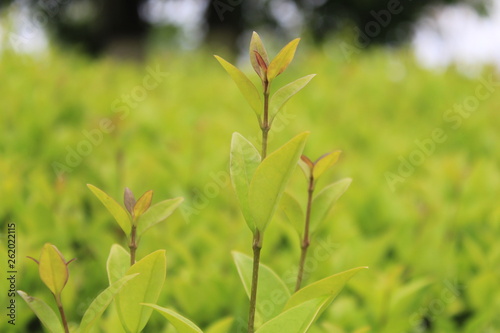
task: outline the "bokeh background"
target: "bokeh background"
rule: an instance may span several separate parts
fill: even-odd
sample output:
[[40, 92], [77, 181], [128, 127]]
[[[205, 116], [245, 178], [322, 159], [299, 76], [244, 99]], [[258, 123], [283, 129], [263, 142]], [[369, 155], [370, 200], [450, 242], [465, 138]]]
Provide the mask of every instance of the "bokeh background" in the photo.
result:
[[[500, 333], [500, 205], [500, 134], [500, 0], [441, 1], [213, 0], [94, 0], [4, 1], [0, 1], [0, 190], [1, 332], [43, 332], [39, 322], [18, 296], [16, 326], [7, 324], [7, 224], [17, 224], [17, 288], [53, 303], [49, 292], [38, 278], [37, 266], [25, 256], [37, 257], [44, 242], [54, 243], [67, 258], [79, 258], [70, 267], [71, 277], [63, 296], [70, 321], [77, 324], [92, 299], [107, 286], [105, 263], [112, 243], [126, 244], [115, 221], [84, 185], [90, 182], [119, 199], [127, 185], [138, 195], [152, 188], [155, 202], [180, 195], [186, 199], [180, 210], [142, 237], [138, 257], [160, 248], [167, 250], [168, 276], [158, 304], [176, 309], [204, 329], [226, 316], [236, 318], [231, 332], [240, 332], [246, 318], [247, 300], [231, 258], [232, 249], [250, 254], [251, 236], [239, 210], [228, 176], [229, 142], [235, 130], [258, 143], [259, 125], [234, 84], [213, 57], [214, 53], [236, 63], [257, 82], [246, 53], [252, 30], [258, 31], [272, 56], [290, 39], [303, 37], [293, 64], [276, 81], [275, 87], [313, 72], [318, 76], [288, 104], [271, 133], [270, 149], [275, 149], [302, 130], [312, 131], [305, 152], [312, 159], [337, 148], [344, 151], [340, 162], [317, 186], [321, 187], [341, 177], [353, 177], [353, 183], [314, 238], [307, 273], [310, 282], [353, 267], [368, 265], [370, 269], [357, 275], [311, 330], [315, 333], [367, 332], [382, 333], [443, 332]], [[299, 255], [298, 239], [280, 212], [267, 233], [262, 259], [292, 286]], [[156, 313], [144, 332], [175, 332]], [[121, 332], [112, 308], [103, 319], [100, 332]], [[307, 188], [298, 170], [291, 181], [290, 190], [300, 196]]]

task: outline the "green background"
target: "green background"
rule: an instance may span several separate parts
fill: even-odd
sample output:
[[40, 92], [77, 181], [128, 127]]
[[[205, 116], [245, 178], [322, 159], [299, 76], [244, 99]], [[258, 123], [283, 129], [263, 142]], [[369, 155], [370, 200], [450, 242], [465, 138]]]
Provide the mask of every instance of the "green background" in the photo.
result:
[[[229, 315], [246, 322], [247, 300], [229, 251], [251, 252], [251, 234], [242, 217], [227, 175], [231, 133], [238, 131], [258, 145], [259, 129], [255, 116], [227, 74], [209, 52], [160, 52], [143, 64], [118, 63], [110, 59], [92, 60], [55, 49], [36, 58], [4, 52], [1, 56], [0, 203], [2, 287], [5, 281], [7, 223], [15, 222], [17, 229], [17, 287], [54, 305], [49, 292], [39, 279], [36, 265], [25, 256], [38, 257], [44, 242], [54, 243], [68, 260], [76, 256], [63, 297], [70, 322], [77, 323], [91, 300], [107, 286], [105, 263], [112, 243], [127, 244], [113, 218], [85, 186], [90, 182], [121, 201], [125, 185], [138, 196], [150, 189], [154, 190], [153, 203], [182, 195], [186, 200], [173, 216], [144, 235], [139, 245], [138, 258], [159, 248], [167, 250], [167, 281], [157, 304], [174, 308], [203, 328]], [[354, 181], [315, 236], [306, 269], [310, 282], [350, 268], [367, 265], [371, 268], [355, 276], [311, 332], [387, 332], [499, 332], [500, 224], [500, 171], [499, 134], [500, 85], [465, 116], [454, 112], [454, 106], [474, 97], [481, 78], [488, 80], [494, 71], [486, 67], [478, 77], [469, 78], [450, 68], [435, 73], [418, 67], [408, 51], [372, 50], [346, 59], [335, 41], [320, 50], [301, 45], [292, 66], [274, 82], [274, 89], [296, 78], [313, 73], [318, 74], [306, 88], [290, 101], [271, 133], [271, 152], [301, 131], [312, 131], [304, 153], [314, 159], [331, 150], [343, 150], [340, 162], [319, 181], [318, 188], [343, 177], [352, 177]], [[299, 256], [298, 238], [279, 211], [266, 234], [262, 257], [292, 288]], [[17, 296], [17, 322], [13, 330], [2, 313], [0, 332], [34, 332], [38, 321], [22, 300]], [[149, 67], [169, 73], [154, 90], [141, 90]], [[288, 189], [299, 197], [304, 195], [306, 184], [298, 168]], [[96, 144], [90, 142], [85, 133], [97, 133], [101, 119], [111, 119], [115, 130], [95, 136]], [[145, 332], [170, 332], [162, 317], [155, 313]], [[415, 141], [428, 143], [437, 128], [447, 137], [425, 153]], [[112, 310], [102, 321], [102, 331], [120, 332]], [[78, 163], [69, 167], [66, 160], [68, 151], [89, 148]], [[396, 182], [387, 181], [388, 173], [398, 176], [402, 163], [413, 168]], [[62, 163], [71, 169], [58, 177], [54, 171], [54, 163]], [[133, 106], [126, 108], [123, 95], [136, 93]], [[3, 313], [9, 300], [3, 287], [0, 296]], [[243, 69], [258, 82], [248, 63], [242, 61]]]

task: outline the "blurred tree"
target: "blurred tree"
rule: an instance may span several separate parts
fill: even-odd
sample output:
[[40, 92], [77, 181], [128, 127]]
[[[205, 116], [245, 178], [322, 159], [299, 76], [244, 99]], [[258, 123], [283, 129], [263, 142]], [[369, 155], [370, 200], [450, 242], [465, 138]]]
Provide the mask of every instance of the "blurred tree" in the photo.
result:
[[[365, 44], [401, 41], [408, 37], [409, 27], [428, 5], [443, 3], [464, 2], [473, 0], [433, 0], [425, 1], [399, 0], [268, 0], [253, 1], [233, 0], [197, 0], [190, 3], [205, 7], [205, 21], [206, 41], [210, 43], [221, 42], [236, 51], [238, 38], [244, 31], [263, 27], [284, 32], [297, 21], [311, 32], [316, 42], [320, 43], [333, 31], [346, 28], [353, 23], [361, 42]], [[10, 3], [27, 3], [36, 11], [43, 13], [47, 18], [46, 25], [56, 38], [62, 41], [78, 45], [87, 52], [96, 55], [108, 50], [127, 56], [128, 52], [135, 56], [140, 55], [145, 38], [150, 28], [150, 24], [142, 8], [147, 1], [168, 3], [180, 0], [42, 0], [0, 0], [0, 6]]]
[[230, 4], [224, 1], [213, 1], [209, 0], [206, 4], [205, 19], [207, 29], [206, 40], [207, 44], [215, 44], [217, 48], [220, 43], [224, 44], [234, 51], [237, 49], [237, 39], [245, 31], [245, 24], [243, 10], [243, 6], [239, 4], [243, 1], [234, 1]]
[[146, 0], [42, 0], [0, 0], [0, 6], [10, 4], [21, 7], [29, 7], [31, 12], [26, 23], [38, 25], [44, 28], [59, 41], [73, 45], [90, 54], [97, 55], [105, 51], [109, 51], [120, 54], [125, 57], [140, 57], [146, 35], [149, 29], [149, 25], [140, 14], [139, 10]]
[[432, 5], [462, 2], [467, 2], [467, 0], [433, 0], [423, 1], [401, 0], [338, 0], [334, 1], [322, 0], [293, 0], [304, 14], [307, 26], [311, 31], [317, 42], [321, 42], [334, 30], [345, 28], [345, 24], [354, 24], [354, 28], [360, 40], [367, 39], [374, 43], [387, 43], [404, 41], [409, 35], [411, 25], [425, 9]]
[[[63, 41], [78, 45], [91, 54], [98, 54], [105, 50], [118, 53], [126, 51], [125, 57], [134, 57], [141, 56], [141, 52], [145, 38], [149, 29], [149, 25], [139, 14], [139, 9], [146, 0], [75, 0], [71, 1], [65, 0], [48, 0], [62, 5], [58, 15], [54, 15], [50, 22], [50, 27], [56, 36]], [[40, 0], [33, 0], [35, 4], [39, 4]]]

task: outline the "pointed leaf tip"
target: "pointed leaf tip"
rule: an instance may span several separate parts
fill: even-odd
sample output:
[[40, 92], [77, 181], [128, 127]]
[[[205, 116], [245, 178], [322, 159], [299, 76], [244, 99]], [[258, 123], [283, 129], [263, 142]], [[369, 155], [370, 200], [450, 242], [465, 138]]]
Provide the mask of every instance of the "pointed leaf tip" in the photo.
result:
[[134, 195], [132, 191], [127, 187], [126, 187], [124, 191], [124, 204], [126, 208], [131, 215], [133, 214], [133, 209], [136, 203], [136, 200]]
[[272, 61], [269, 66], [267, 75], [269, 81], [271, 81], [280, 74], [286, 69], [293, 59], [298, 45], [300, 41], [300, 38], [296, 38], [287, 44], [278, 54]]
[[236, 84], [240, 91], [243, 95], [259, 119], [262, 113], [262, 104], [260, 95], [256, 87], [244, 73], [236, 67], [224, 59], [216, 55], [215, 57], [222, 66], [231, 77]]
[[131, 219], [130, 215], [124, 207], [123, 207], [111, 197], [106, 193], [100, 189], [88, 183], [87, 186], [91, 191], [101, 202], [112, 215], [115, 219], [126, 235], [129, 235], [131, 230]]
[[49, 305], [42, 300], [31, 296], [21, 290], [16, 291], [23, 299], [29, 307], [36, 315], [49, 332], [54, 333], [63, 333], [64, 330], [60, 321], [56, 314]]
[[323, 155], [315, 161], [313, 171], [313, 175], [315, 179], [318, 179], [321, 175], [332, 167], [338, 160], [341, 153], [341, 152], [342, 151], [338, 150]]
[[260, 77], [263, 81], [266, 77], [267, 73], [267, 69], [269, 65], [269, 59], [265, 48], [259, 35], [254, 31], [250, 42], [249, 52], [250, 60], [255, 71]]
[[302, 89], [314, 78], [315, 74], [312, 74], [298, 79], [284, 86], [275, 92], [270, 101], [270, 112], [271, 122], [272, 122], [281, 109], [282, 109], [289, 99], [299, 92]]
[[325, 220], [328, 215], [328, 213], [332, 208], [340, 197], [344, 194], [352, 182], [352, 178], [344, 178], [329, 185], [322, 189], [314, 198], [312, 204], [314, 208], [312, 210], [310, 220], [311, 218], [310, 227], [311, 233], [315, 232], [321, 222]]
[[153, 192], [154, 191], [150, 190], [146, 192], [145, 192], [137, 201], [134, 206], [133, 211], [134, 220], [138, 219], [139, 217], [147, 211], [150, 206], [152, 201]]
[[318, 298], [327, 297], [331, 301], [338, 295], [348, 281], [357, 273], [362, 270], [368, 268], [364, 266], [363, 267], [359, 267], [335, 274], [331, 276], [315, 282], [301, 289], [293, 294], [285, 306], [285, 310], [292, 308], [302, 303]]
[[167, 219], [181, 204], [185, 200], [181, 196], [176, 198], [164, 200], [152, 206], [140, 217], [140, 221], [138, 223], [137, 235], [140, 237], [144, 232], [153, 226]]
[[164, 316], [172, 325], [178, 333], [203, 333], [203, 331], [190, 320], [186, 318], [174, 311], [167, 308], [162, 307], [155, 304], [147, 303], [139, 303], [143, 306], [154, 309]]

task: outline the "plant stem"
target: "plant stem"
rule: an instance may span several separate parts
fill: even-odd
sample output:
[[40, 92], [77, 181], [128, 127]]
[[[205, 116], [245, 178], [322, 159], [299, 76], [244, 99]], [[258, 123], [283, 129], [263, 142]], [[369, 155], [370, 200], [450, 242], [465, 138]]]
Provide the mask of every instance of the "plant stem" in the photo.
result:
[[[248, 326], [248, 333], [254, 333], [254, 328], [256, 307], [260, 259], [260, 255], [262, 246], [262, 238], [259, 230], [256, 230], [253, 240], [253, 262], [252, 285], [251, 289], [249, 313]], [[269, 116], [269, 97], [270, 85], [266, 78], [263, 82], [264, 106], [264, 116], [261, 124], [262, 136], [262, 143], [261, 162], [267, 157], [268, 134], [270, 129]]]
[[248, 333], [254, 333], [254, 327], [256, 307], [259, 270], [260, 258], [261, 249], [262, 245], [261, 233], [257, 230], [254, 237], [253, 244], [253, 255], [254, 253], [253, 262], [252, 285], [251, 289], [250, 304], [249, 312], [248, 329]]
[[70, 333], [66, 317], [60, 297], [58, 297], [54, 295], [60, 314], [65, 333]]
[[301, 287], [302, 282], [304, 273], [304, 267], [308, 249], [310, 245], [310, 239], [309, 235], [310, 231], [310, 218], [312, 206], [312, 202], [314, 189], [314, 178], [311, 170], [311, 175], [309, 179], [307, 208], [305, 220], [305, 224], [304, 237], [301, 246], [301, 255], [300, 259], [297, 279], [296, 284], [295, 291], [298, 291]]
[[137, 246], [136, 237], [136, 229], [137, 227], [133, 225], [131, 231], [131, 240], [129, 245], [130, 253], [130, 266], [132, 266], [135, 262]]
[[270, 129], [269, 116], [269, 95], [270, 85], [268, 81], [264, 79], [263, 83], [264, 105], [264, 116], [263, 121], [261, 125], [262, 135], [262, 155], [261, 159], [264, 160], [267, 155], [268, 135]]

